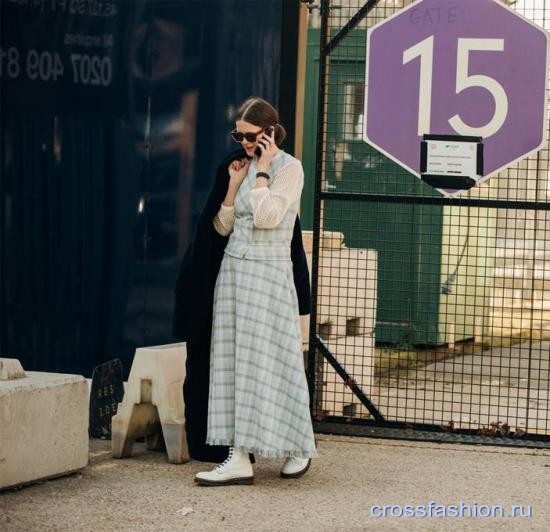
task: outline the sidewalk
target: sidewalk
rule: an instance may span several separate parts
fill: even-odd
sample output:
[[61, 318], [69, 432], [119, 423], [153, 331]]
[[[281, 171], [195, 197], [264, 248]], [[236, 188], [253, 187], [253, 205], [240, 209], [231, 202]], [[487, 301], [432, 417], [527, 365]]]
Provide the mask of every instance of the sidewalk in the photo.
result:
[[[178, 531], [342, 531], [371, 529], [380, 530], [448, 530], [453, 527], [463, 530], [547, 530], [550, 517], [548, 490], [550, 483], [550, 451], [542, 450], [439, 444], [325, 435], [318, 435], [320, 457], [314, 461], [308, 473], [301, 479], [285, 480], [278, 477], [280, 464], [260, 457], [255, 465], [255, 486], [200, 487], [193, 483], [193, 474], [211, 465], [194, 461], [181, 465], [168, 464], [163, 454], [144, 450], [143, 444], [136, 444], [133, 459], [115, 460], [110, 456], [110, 441], [91, 440], [90, 465], [80, 473], [32, 485], [19, 490], [0, 493], [0, 531]], [[521, 505], [525, 514], [531, 509], [531, 518], [481, 517], [471, 518], [445, 517], [372, 517], [369, 512], [372, 505], [428, 505], [431, 501], [438, 505], [502, 506], [507, 513], [513, 505]], [[192, 512], [185, 515], [185, 508], [192, 508]]]
[[[526, 342], [506, 347], [493, 347], [480, 353], [462, 355], [411, 369], [408, 373], [403, 370], [398, 377], [384, 377], [370, 391], [370, 396], [385, 415], [395, 421], [430, 419], [433, 415], [434, 424], [445, 424], [452, 419], [455, 429], [475, 430], [482, 427], [489, 428], [492, 423], [504, 420], [513, 432], [521, 428], [535, 434], [548, 434], [549, 426], [548, 414], [550, 402], [550, 342]], [[359, 406], [359, 413], [368, 413], [364, 407]]]

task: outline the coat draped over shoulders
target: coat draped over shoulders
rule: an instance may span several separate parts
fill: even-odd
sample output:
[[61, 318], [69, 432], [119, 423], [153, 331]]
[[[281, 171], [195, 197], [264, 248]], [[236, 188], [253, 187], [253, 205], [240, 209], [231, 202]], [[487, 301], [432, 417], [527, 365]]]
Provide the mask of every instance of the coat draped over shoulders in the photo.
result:
[[[172, 329], [172, 336], [185, 342], [191, 338], [195, 340], [205, 335], [205, 330], [211, 327], [214, 289], [223, 256], [229, 237], [220, 235], [215, 229], [212, 221], [226, 195], [229, 177], [227, 168], [231, 161], [245, 157], [245, 152], [240, 149], [227, 156], [218, 167], [214, 184], [199, 218], [195, 232], [181, 263], [176, 283]], [[309, 272], [302, 237], [300, 219], [297, 215], [291, 245], [291, 256], [295, 286], [298, 298], [300, 315], [310, 314], [311, 302], [311, 290]]]

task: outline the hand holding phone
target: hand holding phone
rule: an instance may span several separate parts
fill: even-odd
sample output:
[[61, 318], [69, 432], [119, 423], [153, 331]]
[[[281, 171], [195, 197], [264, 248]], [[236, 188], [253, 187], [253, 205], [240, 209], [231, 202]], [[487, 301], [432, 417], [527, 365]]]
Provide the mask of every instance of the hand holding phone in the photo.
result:
[[[272, 136], [274, 129], [274, 127], [272, 126], [268, 126], [270, 127], [267, 127], [262, 135]], [[262, 153], [262, 151], [260, 147], [258, 145], [255, 150], [255, 154], [258, 158], [261, 157]], [[261, 142], [261, 138], [260, 140], [257, 142]]]

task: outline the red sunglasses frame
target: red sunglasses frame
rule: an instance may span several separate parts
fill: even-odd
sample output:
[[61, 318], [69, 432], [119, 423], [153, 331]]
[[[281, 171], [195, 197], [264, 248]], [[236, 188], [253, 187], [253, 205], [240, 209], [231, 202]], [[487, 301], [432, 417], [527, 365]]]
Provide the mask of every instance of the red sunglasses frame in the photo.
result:
[[[268, 128], [264, 127], [258, 131], [254, 133], [255, 132], [250, 132], [244, 133], [240, 132], [235, 129], [230, 132], [231, 137], [235, 142], [240, 143], [245, 139], [249, 142], [256, 142], [257, 137], [264, 132]], [[239, 141], [237, 136], [241, 137]]]

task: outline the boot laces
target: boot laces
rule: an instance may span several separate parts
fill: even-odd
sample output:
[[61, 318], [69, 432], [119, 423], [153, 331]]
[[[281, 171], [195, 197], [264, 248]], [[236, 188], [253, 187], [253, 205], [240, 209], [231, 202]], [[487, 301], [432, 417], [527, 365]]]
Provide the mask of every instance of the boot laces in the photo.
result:
[[230, 462], [233, 456], [234, 451], [234, 447], [230, 447], [228, 456], [225, 460], [225, 461], [220, 464], [216, 467], [217, 470], [221, 469]]

